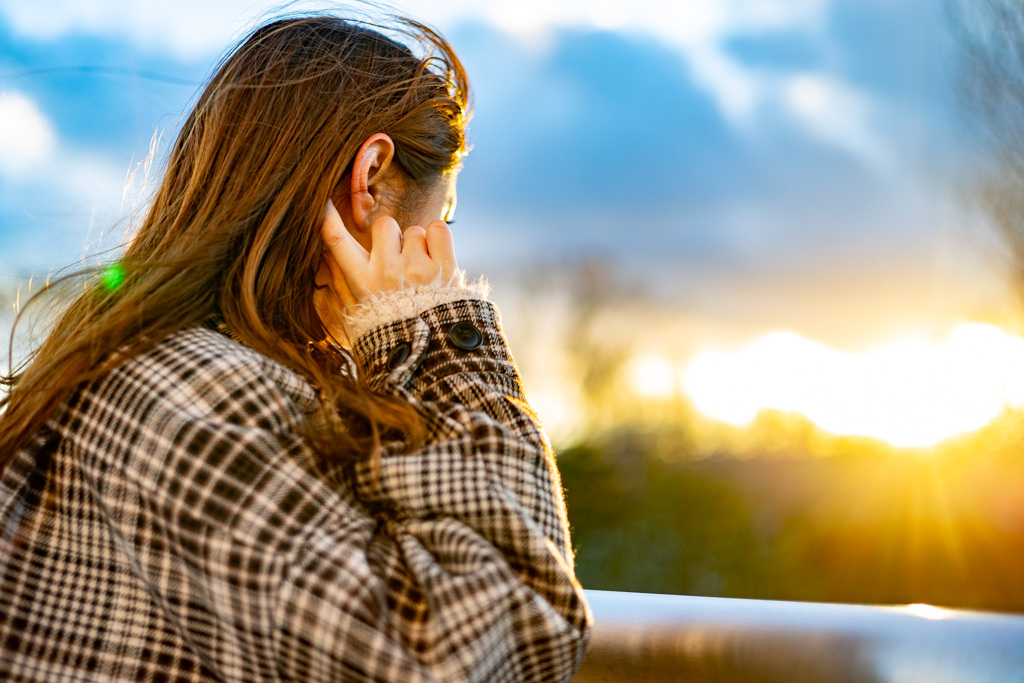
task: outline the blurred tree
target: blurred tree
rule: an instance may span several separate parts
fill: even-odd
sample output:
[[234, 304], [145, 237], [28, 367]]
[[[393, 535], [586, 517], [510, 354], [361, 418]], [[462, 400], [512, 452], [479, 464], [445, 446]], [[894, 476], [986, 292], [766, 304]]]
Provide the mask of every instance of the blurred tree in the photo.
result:
[[628, 431], [619, 432], [600, 445], [582, 445], [563, 452], [559, 458], [577, 553], [577, 570], [584, 585], [592, 588], [644, 592], [710, 595], [741, 595], [749, 590], [750, 572], [755, 566], [759, 548], [746, 504], [729, 486], [703, 474], [694, 462], [668, 461], [657, 453], [651, 436]]
[[1010, 267], [1016, 278], [1019, 293], [1024, 297], [1024, 4], [1019, 0], [946, 0], [954, 35], [961, 49], [959, 80], [968, 138], [975, 146], [981, 168], [972, 170], [977, 176], [968, 189], [990, 215], [1003, 236], [1011, 257]]
[[584, 586], [597, 589], [813, 601], [904, 604], [917, 603], [1024, 612], [1024, 496], [1024, 463], [1018, 445], [1024, 437], [1024, 418], [1009, 412], [989, 428], [929, 451], [899, 450], [879, 442], [816, 435], [813, 439], [782, 440], [792, 450], [786, 455], [777, 444], [765, 449], [767, 424], [786, 430], [785, 421], [766, 420], [759, 437], [708, 457], [685, 448], [696, 441], [680, 437], [684, 427], [647, 428], [623, 426], [560, 453], [559, 459], [577, 554], [577, 571]]

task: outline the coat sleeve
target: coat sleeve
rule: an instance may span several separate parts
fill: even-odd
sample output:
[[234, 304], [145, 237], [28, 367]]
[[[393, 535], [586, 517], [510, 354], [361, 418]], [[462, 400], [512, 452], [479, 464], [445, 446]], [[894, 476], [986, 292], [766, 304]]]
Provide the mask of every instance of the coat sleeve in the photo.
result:
[[404, 397], [424, 415], [429, 434], [425, 447], [405, 454], [401, 442], [387, 443], [378, 471], [369, 460], [335, 473], [354, 506], [367, 511], [371, 526], [340, 522], [321, 526], [305, 540], [279, 590], [277, 646], [285, 678], [332, 680], [567, 681], [582, 661], [589, 634], [590, 615], [575, 575], [560, 482], [550, 447], [526, 399], [492, 304], [467, 300], [438, 305], [414, 317], [380, 326], [356, 340], [355, 355], [376, 388]]

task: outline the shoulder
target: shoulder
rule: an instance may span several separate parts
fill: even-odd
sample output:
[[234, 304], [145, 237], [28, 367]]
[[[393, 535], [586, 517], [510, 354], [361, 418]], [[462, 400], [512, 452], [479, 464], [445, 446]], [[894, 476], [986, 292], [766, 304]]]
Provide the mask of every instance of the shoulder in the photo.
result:
[[291, 370], [215, 330], [204, 327], [193, 327], [174, 333], [147, 350], [129, 358], [108, 373], [74, 392], [47, 426], [64, 440], [65, 447], [75, 449], [79, 463], [99, 462], [117, 470], [126, 465], [152, 472], [173, 467], [175, 462], [214, 456], [227, 450], [247, 449], [275, 461], [283, 450], [291, 452], [309, 469], [309, 457], [300, 457], [305, 451], [302, 430], [316, 406], [316, 393], [310, 384]]
[[[211, 327], [198, 326], [185, 329], [173, 334], [143, 353], [128, 359], [94, 387], [98, 393], [119, 398], [124, 406], [148, 406], [152, 408], [176, 411], [195, 417], [208, 416], [239, 424], [247, 424], [277, 431], [286, 423], [300, 420], [315, 408], [316, 394], [311, 385], [300, 375]], [[132, 401], [125, 402], [130, 394]]]
[[[308, 382], [280, 364], [211, 328], [195, 327], [176, 332], [148, 350], [133, 357], [71, 397], [61, 418], [51, 425], [63, 436], [63, 446], [81, 471], [94, 479], [95, 493], [106, 500], [114, 518], [122, 508], [135, 510], [133, 499], [145, 500], [151, 511], [185, 534], [204, 529], [248, 537], [262, 534], [267, 545], [278, 541], [290, 546], [289, 535], [300, 537], [305, 515], [272, 513], [288, 501], [317, 501], [320, 508], [336, 496], [315, 473], [315, 459], [302, 434], [317, 396]], [[273, 521], [288, 528], [286, 535], [265, 526]], [[250, 513], [254, 510], [267, 510], [267, 519]]]

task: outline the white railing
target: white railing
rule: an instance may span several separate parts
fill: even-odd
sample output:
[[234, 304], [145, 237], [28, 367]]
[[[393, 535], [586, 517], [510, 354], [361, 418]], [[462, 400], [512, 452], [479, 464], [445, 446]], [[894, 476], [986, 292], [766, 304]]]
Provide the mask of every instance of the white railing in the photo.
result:
[[814, 681], [968, 683], [1024, 682], [1024, 616], [937, 608], [926, 605], [888, 607], [586, 591], [595, 619], [590, 651], [574, 683], [617, 681], [746, 681], [800, 683]]

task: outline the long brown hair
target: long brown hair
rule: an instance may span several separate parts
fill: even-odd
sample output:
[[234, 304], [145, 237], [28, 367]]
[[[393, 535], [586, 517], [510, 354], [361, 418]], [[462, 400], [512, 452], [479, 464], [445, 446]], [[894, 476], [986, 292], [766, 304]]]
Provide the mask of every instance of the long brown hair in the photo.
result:
[[86, 283], [26, 364], [3, 379], [11, 390], [0, 402], [0, 470], [76, 388], [100, 376], [174, 332], [219, 316], [245, 344], [302, 374], [320, 390], [326, 419], [310, 438], [324, 463], [362, 457], [378, 451], [382, 427], [422, 438], [422, 420], [407, 403], [370, 390], [362, 379], [342, 376], [337, 372], [346, 351], [326, 342], [327, 332], [313, 305], [315, 275], [322, 256], [321, 222], [324, 206], [343, 180], [362, 141], [376, 132], [388, 133], [395, 143], [395, 160], [410, 188], [426, 189], [457, 167], [465, 150], [465, 128], [471, 107], [467, 74], [448, 42], [433, 29], [409, 19], [393, 19], [387, 27], [325, 16], [305, 16], [278, 20], [257, 29], [225, 57], [189, 115], [169, 153], [165, 174], [149, 209], [119, 261], [103, 270], [77, 273]]

